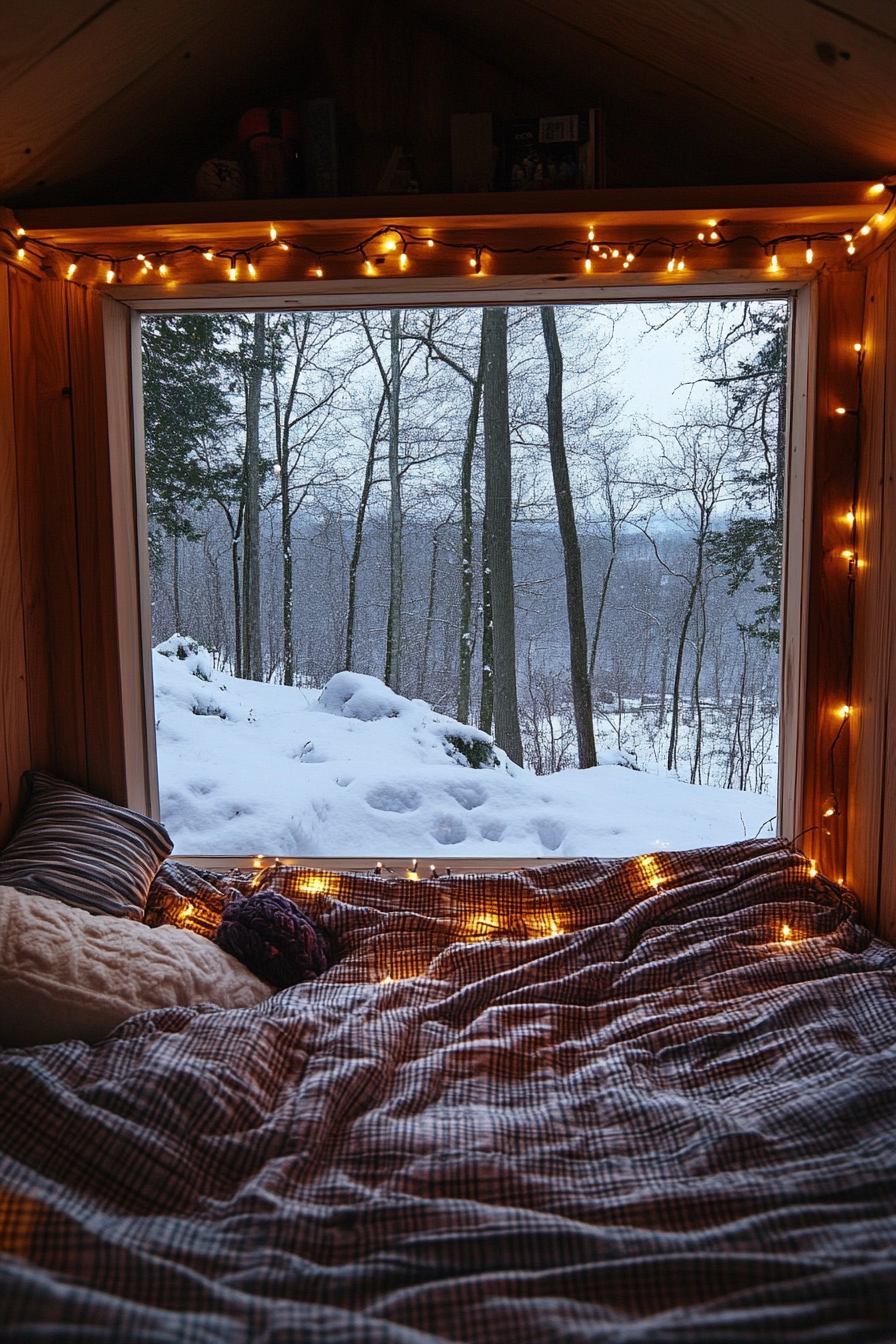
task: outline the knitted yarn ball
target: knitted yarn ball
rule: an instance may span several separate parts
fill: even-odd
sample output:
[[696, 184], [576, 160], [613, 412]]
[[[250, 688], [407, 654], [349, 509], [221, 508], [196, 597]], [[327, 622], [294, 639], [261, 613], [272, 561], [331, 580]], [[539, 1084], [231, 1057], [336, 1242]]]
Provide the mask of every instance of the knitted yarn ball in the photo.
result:
[[268, 888], [246, 897], [234, 899], [225, 908], [214, 939], [222, 949], [239, 960], [261, 979], [281, 989], [314, 978], [328, 969], [330, 950], [325, 934], [291, 900]]

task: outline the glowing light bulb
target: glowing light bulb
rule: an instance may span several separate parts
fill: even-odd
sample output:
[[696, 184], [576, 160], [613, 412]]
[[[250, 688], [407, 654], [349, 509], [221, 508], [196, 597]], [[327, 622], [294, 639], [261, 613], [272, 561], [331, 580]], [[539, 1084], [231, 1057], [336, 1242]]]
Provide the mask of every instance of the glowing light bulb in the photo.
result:
[[168, 268], [166, 264], [161, 264], [158, 269], [159, 269], [159, 274], [163, 276], [167, 274]]
[[835, 815], [835, 809], [832, 805], [823, 812], [823, 816], [827, 818]]
[[145, 255], [141, 253], [136, 254], [136, 259], [141, 261], [145, 261]]
[[18, 259], [23, 260], [26, 256], [26, 250], [24, 246], [20, 246], [17, 250], [17, 255]]
[[406, 269], [408, 262], [408, 258], [407, 253], [403, 251], [400, 256], [399, 260], [401, 269]]
[[685, 269], [685, 263], [683, 259], [678, 261], [677, 266], [677, 271], [681, 271]]
[[16, 237], [21, 238], [25, 236], [25, 228], [19, 227], [16, 231]]
[[782, 925], [781, 932], [781, 937], [782, 941], [790, 941], [792, 937], [792, 932], [790, 926], [786, 923]]
[[324, 272], [321, 266], [315, 267], [315, 273], [318, 278], [323, 278]]
[[699, 241], [704, 241], [705, 237], [705, 235], [703, 232], [699, 232], [697, 236], [697, 237]]
[[71, 279], [75, 273], [77, 268], [77, 263], [71, 262], [67, 268], [66, 277], [67, 279]]
[[618, 249], [613, 249], [611, 254], [613, 258], [618, 258], [620, 254]]
[[256, 268], [252, 262], [248, 262], [248, 270], [249, 274], [252, 279], [257, 279], [257, 272]]
[[635, 258], [635, 254], [630, 251], [627, 253], [626, 260], [628, 263], [632, 262]]
[[392, 238], [388, 238], [385, 243], [385, 247], [387, 251], [392, 251], [396, 250], [397, 245], [395, 240]]
[[143, 261], [144, 268], [148, 271], [153, 270], [153, 264], [148, 258], [144, 258]]
[[427, 239], [427, 245], [429, 248], [433, 248], [435, 244], [433, 239], [429, 239], [428, 241]]
[[846, 549], [841, 552], [842, 559], [843, 558], [850, 560], [854, 558], [854, 551]]
[[276, 241], [277, 237], [277, 231], [275, 227], [271, 224], [269, 231], [271, 241]]
[[774, 251], [771, 257], [769, 269], [776, 272], [779, 268], [777, 253]]
[[851, 713], [851, 706], [847, 705], [842, 705], [838, 712], [841, 718], [845, 719], [849, 717]]
[[885, 217], [883, 213], [878, 213], [875, 217], [875, 222], [879, 224], [884, 222]]
[[869, 190], [870, 194], [878, 195], [885, 190], [884, 183], [879, 182], [871, 186]]
[[844, 236], [844, 240], [848, 242], [852, 242], [853, 238], [853, 233], [846, 233], [842, 236]]
[[375, 275], [375, 269], [372, 262], [368, 259], [366, 259], [364, 265], [365, 263], [365, 270], [368, 275]]
[[590, 257], [586, 257], [584, 263], [584, 267], [585, 271], [590, 273], [592, 269], [592, 261]]
[[710, 239], [714, 241], [718, 240], [720, 236], [717, 231], [713, 230], [710, 234]]
[[814, 860], [810, 860], [810, 867], [809, 876], [814, 879], [817, 875], [817, 868], [816, 864]]
[[854, 342], [853, 347], [854, 351], [858, 353], [863, 349], [861, 342]]
[[595, 237], [595, 232], [593, 228], [590, 228], [588, 232], [588, 240], [593, 241]]
[[106, 273], [106, 279], [107, 283], [114, 283], [115, 277], [115, 271], [110, 266]]
[[710, 228], [715, 228], [718, 222], [716, 219], [710, 219], [708, 222]]
[[624, 269], [628, 269], [630, 264], [628, 260], [627, 260], [623, 262], [623, 267]]
[[210, 249], [203, 252], [203, 256], [206, 260], [211, 261], [214, 259], [214, 252]]
[[848, 524], [852, 525], [856, 521], [854, 512], [850, 510], [846, 515], [846, 520]]
[[472, 268], [476, 266], [476, 258], [472, 256], [469, 260], [469, 264]]
[[861, 227], [860, 232], [863, 236], [867, 236], [871, 231], [870, 225], [866, 224]]
[[813, 250], [811, 245], [807, 245], [805, 257], [807, 264], [811, 264], [813, 260], [814, 254]]
[[855, 254], [856, 249], [854, 244], [850, 243], [847, 248], [847, 254], [851, 255]]
[[847, 412], [847, 408], [840, 406], [834, 409], [837, 415], [845, 415]]
[[235, 281], [237, 278], [238, 270], [234, 261], [230, 266], [228, 272], [228, 276], [231, 281]]
[[670, 272], [674, 271], [675, 267], [675, 263], [674, 258], [671, 258], [667, 265], [667, 270]]
[[289, 250], [289, 245], [282, 241], [279, 245], [280, 249], [286, 252], [290, 251]]

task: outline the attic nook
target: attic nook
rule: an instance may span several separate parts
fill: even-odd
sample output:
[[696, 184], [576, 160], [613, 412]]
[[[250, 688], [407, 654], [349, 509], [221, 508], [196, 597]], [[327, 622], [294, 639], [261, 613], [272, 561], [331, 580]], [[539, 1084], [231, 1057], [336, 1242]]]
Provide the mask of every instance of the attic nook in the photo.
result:
[[[653, 2], [624, 15], [605, 6], [420, 0], [391, 25], [346, 3], [253, 6], [251, 26], [237, 6], [215, 0], [195, 6], [78, 6], [22, 15], [0, 65], [0, 601], [3, 770], [0, 774], [0, 839], [9, 836], [21, 806], [21, 772], [46, 768], [115, 801], [151, 812], [155, 801], [141, 502], [139, 315], [174, 311], [591, 300], [792, 294], [795, 306], [789, 397], [791, 477], [785, 570], [780, 823], [827, 875], [856, 889], [871, 927], [896, 933], [894, 736], [888, 729], [896, 552], [893, 488], [896, 291], [896, 109], [893, 102], [896, 30], [885, 6], [831, 8], [806, 0], [713, 10]], [[504, 119], [596, 106], [604, 115], [606, 186], [530, 192], [452, 192], [450, 116], [487, 110]], [[338, 118], [340, 195], [193, 201], [197, 167], [214, 156], [230, 157], [240, 115], [258, 104], [295, 107], [310, 97], [331, 99]], [[403, 195], [377, 191], [396, 145], [412, 150], [421, 191]]]

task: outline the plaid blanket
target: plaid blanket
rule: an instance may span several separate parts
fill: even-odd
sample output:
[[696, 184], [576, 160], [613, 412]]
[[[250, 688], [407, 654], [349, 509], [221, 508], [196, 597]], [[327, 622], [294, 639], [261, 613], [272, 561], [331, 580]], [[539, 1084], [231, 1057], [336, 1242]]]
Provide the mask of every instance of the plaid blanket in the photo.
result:
[[281, 869], [225, 881], [168, 867], [161, 901], [210, 902], [247, 883], [283, 889], [325, 924], [342, 958], [321, 980], [281, 992], [253, 1010], [161, 1009], [135, 1017], [94, 1048], [75, 1043], [0, 1053], [0, 1317], [3, 1339], [286, 1344], [286, 1340], [417, 1344], [442, 1339], [490, 1344], [611, 1344], [893, 1340], [896, 1336], [896, 951], [863, 929], [850, 894], [812, 874], [806, 859], [773, 841], [622, 861], [577, 861], [515, 875], [412, 882]]

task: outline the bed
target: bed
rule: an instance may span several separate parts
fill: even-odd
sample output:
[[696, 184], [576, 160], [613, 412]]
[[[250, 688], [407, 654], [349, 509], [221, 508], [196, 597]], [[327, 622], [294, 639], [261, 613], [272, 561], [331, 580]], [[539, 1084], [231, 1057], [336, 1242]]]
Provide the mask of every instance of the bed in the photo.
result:
[[155, 919], [206, 915], [237, 886], [271, 885], [300, 902], [327, 930], [339, 958], [327, 974], [245, 1009], [161, 1008], [133, 1017], [92, 1048], [78, 1041], [0, 1052], [0, 1315], [7, 1340], [181, 1341], [185, 1344], [302, 1341], [511, 1344], [748, 1341], [884, 1341], [896, 1338], [896, 951], [863, 928], [853, 899], [778, 840], [620, 861], [579, 860], [515, 874], [414, 881], [280, 869], [230, 880], [163, 864], [151, 904]]

